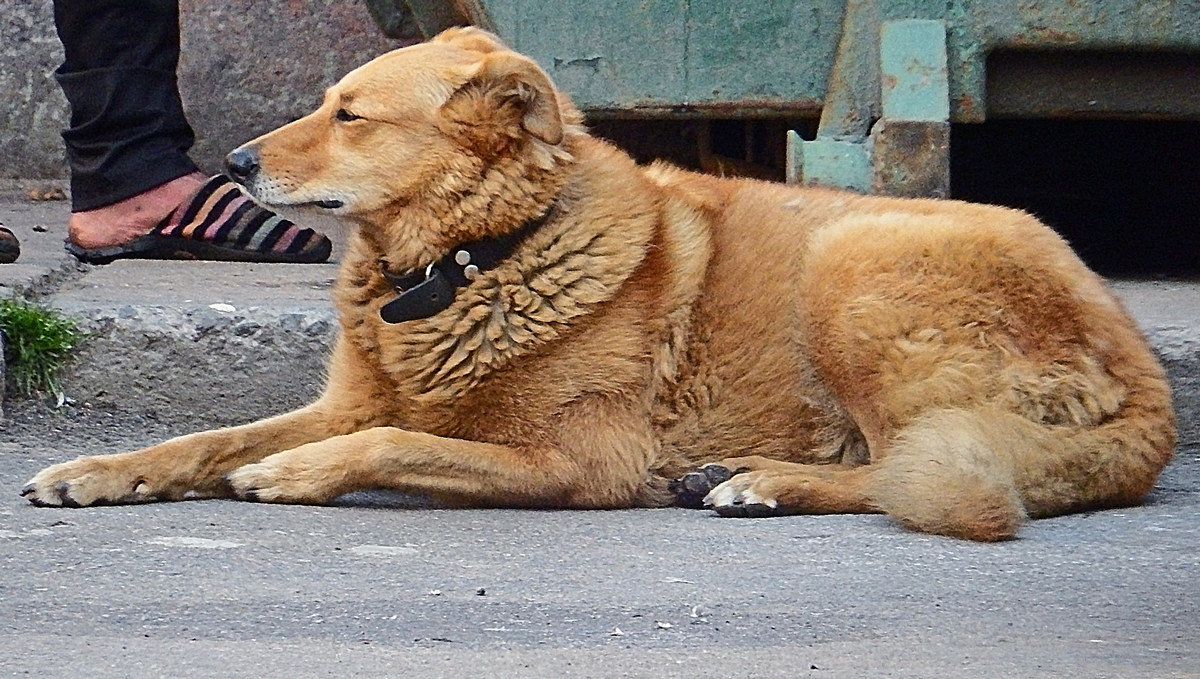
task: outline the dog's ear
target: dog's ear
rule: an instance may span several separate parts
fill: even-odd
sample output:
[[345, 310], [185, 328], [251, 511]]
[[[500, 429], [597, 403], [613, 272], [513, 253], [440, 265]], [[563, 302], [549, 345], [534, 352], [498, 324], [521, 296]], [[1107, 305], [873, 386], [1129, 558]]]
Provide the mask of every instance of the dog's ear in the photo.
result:
[[549, 144], [559, 144], [563, 138], [563, 123], [554, 88], [549, 78], [532, 60], [510, 51], [504, 50], [486, 54], [474, 73], [463, 86], [458, 89], [442, 107], [443, 118], [475, 137], [488, 137], [478, 141], [504, 147], [503, 137], [516, 138], [518, 129]]
[[460, 48], [481, 53], [489, 53], [507, 49], [506, 45], [501, 41], [499, 37], [488, 31], [471, 26], [465, 27], [455, 27], [447, 29], [432, 38], [429, 42], [450, 44]]

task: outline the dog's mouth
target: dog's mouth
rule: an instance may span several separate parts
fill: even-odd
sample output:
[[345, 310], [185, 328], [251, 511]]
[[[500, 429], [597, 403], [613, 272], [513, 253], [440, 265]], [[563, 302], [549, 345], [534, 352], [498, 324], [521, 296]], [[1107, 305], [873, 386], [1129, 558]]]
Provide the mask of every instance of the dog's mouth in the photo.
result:
[[346, 207], [346, 201], [344, 197], [324, 196], [297, 196], [278, 183], [260, 176], [248, 181], [243, 180], [239, 181], [246, 193], [257, 202], [269, 208], [290, 208], [294, 209], [313, 208], [324, 210], [337, 210]]
[[322, 199], [303, 201], [265, 201], [258, 199], [261, 202], [270, 207], [283, 209], [284, 208], [300, 209], [307, 208], [316, 208], [326, 210], [336, 210], [345, 207], [345, 203], [342, 199], [328, 198]]

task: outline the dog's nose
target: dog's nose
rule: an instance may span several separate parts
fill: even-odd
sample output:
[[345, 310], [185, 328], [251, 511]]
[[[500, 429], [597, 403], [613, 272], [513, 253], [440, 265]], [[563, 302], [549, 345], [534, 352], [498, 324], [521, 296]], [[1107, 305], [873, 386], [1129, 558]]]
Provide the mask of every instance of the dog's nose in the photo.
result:
[[228, 175], [234, 180], [243, 181], [250, 179], [259, 170], [259, 158], [257, 153], [252, 147], [241, 147], [228, 154], [225, 159], [225, 168]]

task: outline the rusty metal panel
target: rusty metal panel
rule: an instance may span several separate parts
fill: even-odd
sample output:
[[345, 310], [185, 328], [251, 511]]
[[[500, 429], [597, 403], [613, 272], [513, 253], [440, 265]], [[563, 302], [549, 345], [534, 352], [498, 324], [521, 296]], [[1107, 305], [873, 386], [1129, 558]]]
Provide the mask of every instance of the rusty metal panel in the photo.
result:
[[950, 126], [948, 122], [885, 120], [879, 122], [872, 134], [871, 163], [871, 193], [913, 197], [948, 197], [950, 190], [950, 173], [949, 158]]
[[[890, 21], [917, 19], [944, 21], [946, 28], [951, 121], [982, 122], [988, 111], [987, 75], [989, 54], [1005, 51], [1200, 53], [1200, 0], [593, 0], [584, 4], [538, 0], [367, 0], [378, 20], [393, 31], [431, 30], [467, 19], [493, 30], [517, 49], [537, 59], [579, 106], [595, 116], [738, 117], [822, 113], [822, 127], [831, 137], [863, 138], [879, 113], [879, 27]], [[1026, 103], [1030, 115], [1044, 109], [1035, 92], [1026, 92], [1012, 104]]]
[[946, 37], [946, 25], [942, 20], [906, 20], [884, 22], [880, 31], [880, 56], [881, 118], [871, 132], [872, 192], [891, 195], [948, 197], [950, 187], [949, 158], [949, 106]]
[[536, 59], [563, 90], [585, 109], [627, 108], [642, 105], [672, 105], [686, 100], [687, 64], [687, 3], [677, 0], [650, 0], [646, 2], [597, 1], [570, 5], [522, 0], [498, 0], [487, 5], [498, 33], [515, 49]]
[[[1192, 0], [950, 0], [945, 17], [949, 26], [951, 111], [954, 122], [983, 122], [987, 109], [987, 58], [993, 51], [1124, 52], [1134, 51], [1200, 54], [1200, 2]], [[1055, 94], [1052, 88], [1045, 91], [1047, 95]]]
[[700, 104], [724, 104], [738, 102], [743, 105], [796, 106], [812, 109], [823, 93], [828, 75], [829, 62], [839, 33], [843, 2], [828, 2], [692, 0], [688, 8], [687, 97], [688, 101]]
[[840, 32], [843, 0], [812, 0], [804, 3], [785, 0], [600, 0], [576, 4], [541, 2], [534, 0], [491, 0], [485, 4], [495, 30], [515, 48], [535, 58], [581, 107], [596, 115], [687, 115], [691, 113], [728, 116], [787, 111], [814, 113], [819, 110], [832, 57]]

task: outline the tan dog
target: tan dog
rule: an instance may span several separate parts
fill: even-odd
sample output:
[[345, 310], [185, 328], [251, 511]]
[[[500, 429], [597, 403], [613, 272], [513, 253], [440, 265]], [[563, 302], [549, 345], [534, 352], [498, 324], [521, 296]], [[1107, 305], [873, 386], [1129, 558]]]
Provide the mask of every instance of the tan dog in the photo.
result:
[[586, 134], [579, 114], [536, 65], [480, 30], [460, 29], [371, 61], [330, 89], [320, 109], [231, 153], [229, 169], [263, 205], [327, 209], [357, 227], [334, 294], [342, 325], [324, 395], [308, 408], [248, 425], [186, 436], [133, 453], [80, 459], [46, 468], [22, 491], [34, 504], [71, 506], [235, 495], [270, 502], [322, 503], [355, 489], [385, 487], [432, 496], [456, 505], [593, 508], [667, 505], [674, 493], [696, 504], [716, 481], [705, 501], [723, 515], [884, 512], [914, 529], [980, 540], [1011, 538], [1025, 518], [1137, 503], [1172, 455], [1175, 438], [1168, 384], [1136, 326], [1115, 298], [1054, 233], [1021, 211], [947, 201], [890, 199], [699, 175], [662, 165], [640, 168], [622, 152]]

